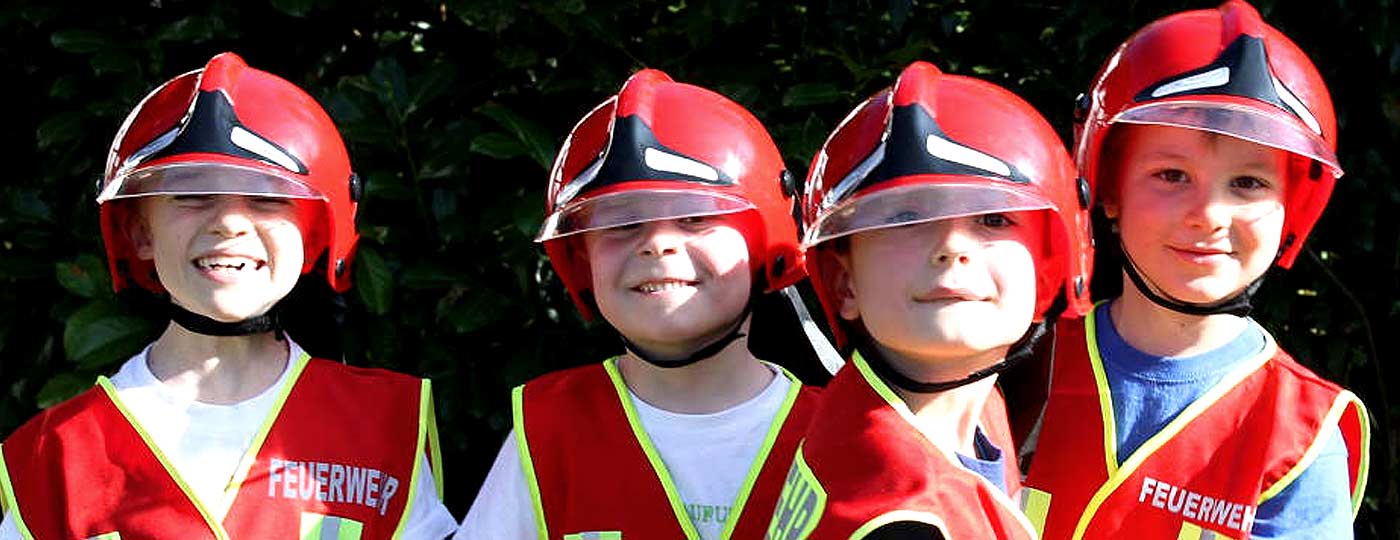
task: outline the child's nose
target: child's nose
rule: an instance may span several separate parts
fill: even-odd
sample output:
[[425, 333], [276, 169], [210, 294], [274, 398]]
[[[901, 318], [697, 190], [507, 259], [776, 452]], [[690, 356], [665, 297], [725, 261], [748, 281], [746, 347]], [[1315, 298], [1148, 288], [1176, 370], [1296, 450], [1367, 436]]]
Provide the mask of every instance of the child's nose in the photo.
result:
[[246, 233], [252, 229], [253, 221], [250, 214], [251, 210], [245, 200], [241, 197], [218, 197], [214, 205], [214, 213], [209, 225], [210, 232], [217, 235], [228, 237], [235, 237]]
[[1219, 193], [1218, 190], [1203, 190], [1198, 192], [1191, 202], [1185, 217], [1187, 225], [1212, 230], [1227, 226], [1238, 209], [1238, 205], [1228, 200], [1228, 194]]
[[955, 219], [938, 222], [934, 228], [935, 233], [931, 239], [933, 243], [933, 258], [936, 263], [943, 264], [968, 264], [971, 260], [971, 255], [978, 250], [980, 243], [974, 232], [969, 229], [962, 220]]
[[659, 256], [676, 254], [684, 243], [684, 238], [679, 229], [669, 220], [663, 220], [646, 223], [642, 225], [642, 240], [639, 246], [640, 254], [648, 256]]

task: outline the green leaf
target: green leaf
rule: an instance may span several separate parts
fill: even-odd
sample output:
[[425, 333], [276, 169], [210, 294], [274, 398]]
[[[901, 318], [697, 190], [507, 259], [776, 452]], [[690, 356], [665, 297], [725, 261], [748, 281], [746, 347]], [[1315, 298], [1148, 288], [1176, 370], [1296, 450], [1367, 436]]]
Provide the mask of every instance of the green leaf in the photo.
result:
[[309, 12], [311, 8], [314, 4], [314, 0], [272, 0], [271, 3], [276, 9], [286, 14], [296, 17], [305, 17]]
[[468, 333], [482, 328], [501, 319], [501, 315], [507, 307], [506, 299], [491, 289], [475, 289], [452, 302], [451, 298], [444, 298], [438, 307], [439, 316], [451, 325], [457, 333]]
[[901, 30], [908, 19], [912, 8], [912, 0], [890, 0], [890, 18], [892, 27], [897, 31]]
[[163, 27], [154, 38], [159, 41], [171, 41], [189, 43], [200, 43], [213, 38], [213, 28], [208, 17], [201, 16], [190, 16], [178, 20]]
[[517, 139], [499, 132], [490, 132], [479, 136], [472, 140], [470, 147], [471, 152], [483, 154], [496, 159], [510, 159], [523, 155], [526, 150]]
[[385, 56], [377, 60], [371, 69], [370, 78], [382, 103], [391, 106], [392, 112], [400, 119], [408, 112], [409, 98], [407, 91], [406, 74], [401, 64], [392, 56]]
[[405, 270], [402, 276], [402, 286], [407, 289], [416, 290], [445, 289], [457, 283], [465, 281], [467, 276], [456, 267], [429, 263], [412, 267]]
[[393, 277], [392, 272], [385, 260], [372, 248], [362, 245], [358, 250], [355, 257], [354, 286], [369, 312], [376, 315], [385, 315], [389, 310], [392, 302], [393, 290]]
[[524, 146], [527, 154], [543, 168], [548, 169], [552, 161], [554, 153], [553, 139], [544, 128], [536, 123], [518, 115], [503, 106], [496, 104], [488, 104], [481, 107], [480, 111], [485, 115], [496, 121], [499, 125], [516, 137]]
[[72, 398], [93, 385], [93, 377], [74, 373], [63, 373], [55, 376], [47, 381], [40, 390], [36, 399], [38, 407], [46, 409]]
[[90, 65], [96, 74], [100, 75], [110, 73], [137, 73], [141, 70], [139, 63], [133, 56], [122, 50], [114, 48], [106, 48], [92, 56], [89, 60]]
[[55, 267], [57, 280], [62, 287], [70, 292], [84, 298], [94, 298], [110, 290], [109, 276], [106, 266], [100, 258], [91, 254], [84, 254], [74, 261], [57, 263]]
[[79, 92], [80, 86], [78, 81], [74, 76], [58, 78], [54, 80], [50, 87], [49, 93], [49, 97], [62, 100], [72, 98]]
[[65, 351], [68, 359], [84, 368], [97, 368], [123, 360], [138, 351], [154, 337], [157, 327], [153, 322], [126, 312], [119, 304], [106, 300], [95, 300], [85, 305], [67, 319], [63, 338]]
[[31, 220], [48, 222], [53, 221], [53, 211], [50, 205], [42, 197], [38, 190], [27, 188], [23, 188], [13, 192], [13, 198], [11, 202], [14, 213], [11, 217], [16, 216]]
[[824, 104], [838, 101], [844, 97], [845, 93], [834, 85], [827, 83], [802, 83], [789, 88], [782, 98], [782, 104], [787, 107], [801, 107]]
[[102, 34], [88, 30], [62, 30], [53, 33], [50, 37], [51, 44], [57, 49], [72, 53], [85, 54], [96, 52], [112, 45], [111, 41]]
[[74, 141], [82, 135], [82, 125], [83, 111], [71, 110], [59, 114], [44, 121], [37, 129], [37, 144], [40, 149], [47, 149], [59, 143]]
[[413, 90], [409, 100], [407, 113], [411, 113], [417, 111], [446, 93], [453, 88], [456, 81], [457, 72], [454, 65], [446, 62], [436, 62], [423, 73], [414, 77], [411, 84]]

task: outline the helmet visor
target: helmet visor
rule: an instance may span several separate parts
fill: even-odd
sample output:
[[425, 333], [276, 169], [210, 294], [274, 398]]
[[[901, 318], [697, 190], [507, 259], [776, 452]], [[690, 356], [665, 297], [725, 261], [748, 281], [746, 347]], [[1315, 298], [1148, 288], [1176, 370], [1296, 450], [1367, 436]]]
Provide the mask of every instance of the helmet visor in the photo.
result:
[[1233, 102], [1211, 102], [1195, 100], [1154, 101], [1128, 109], [1109, 121], [1114, 122], [1170, 126], [1214, 132], [1282, 150], [1315, 160], [1326, 165], [1335, 177], [1340, 177], [1343, 173], [1336, 156], [1329, 144], [1305, 125], [1299, 118], [1275, 107]]
[[1054, 206], [1042, 197], [1023, 189], [995, 184], [955, 182], [930, 184], [926, 182], [889, 188], [848, 200], [818, 218], [808, 230], [802, 247], [807, 250], [823, 242], [864, 231], [991, 213], [1050, 209]]
[[709, 191], [653, 189], [620, 191], [580, 200], [569, 204], [547, 217], [535, 241], [540, 242], [585, 232], [661, 220], [735, 213], [756, 208], [750, 202], [738, 197]]
[[224, 163], [174, 163], [144, 168], [120, 175], [105, 185], [97, 199], [98, 204], [113, 200], [158, 195], [236, 195], [325, 200], [322, 194], [299, 181], [251, 167]]

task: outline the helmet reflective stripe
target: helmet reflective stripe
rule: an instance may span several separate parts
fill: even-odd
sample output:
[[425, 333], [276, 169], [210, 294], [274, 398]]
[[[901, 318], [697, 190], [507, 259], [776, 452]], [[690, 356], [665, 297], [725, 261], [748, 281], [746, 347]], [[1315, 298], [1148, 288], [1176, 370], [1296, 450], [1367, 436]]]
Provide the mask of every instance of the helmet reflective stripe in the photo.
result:
[[1007, 164], [987, 154], [962, 145], [934, 134], [927, 135], [926, 149], [931, 156], [948, 161], [980, 169], [999, 176], [1010, 177], [1013, 173]]
[[1281, 81], [1276, 78], [1272, 78], [1275, 89], [1284, 104], [1296, 115], [1316, 134], [1321, 134], [1321, 126], [1315, 117], [1306, 107]]
[[265, 139], [250, 131], [240, 126], [235, 125], [230, 129], [229, 138], [234, 145], [258, 155], [291, 171], [305, 174], [305, 168], [291, 156]]
[[150, 156], [162, 150], [170, 145], [176, 138], [179, 134], [182, 126], [176, 126], [156, 138], [135, 152], [123, 162], [121, 169], [126, 170], [140, 163]]
[[716, 169], [699, 161], [653, 148], [648, 147], [644, 149], [644, 163], [651, 169], [662, 172], [667, 172], [692, 176], [710, 182], [719, 182], [719, 175]]
[[1158, 98], [1204, 88], [1210, 88], [1222, 86], [1229, 82], [1230, 68], [1223, 66], [1212, 70], [1173, 81], [1152, 90], [1151, 97]]

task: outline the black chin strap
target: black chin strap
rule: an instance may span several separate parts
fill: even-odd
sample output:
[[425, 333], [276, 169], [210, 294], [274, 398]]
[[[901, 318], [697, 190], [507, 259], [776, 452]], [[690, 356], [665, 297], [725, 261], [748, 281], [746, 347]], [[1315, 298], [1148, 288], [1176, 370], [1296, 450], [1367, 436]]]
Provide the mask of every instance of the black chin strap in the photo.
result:
[[1120, 250], [1123, 255], [1123, 268], [1132, 283], [1144, 296], [1157, 305], [1179, 313], [1196, 316], [1223, 314], [1247, 317], [1252, 309], [1252, 298], [1262, 283], [1264, 275], [1262, 274], [1237, 294], [1214, 303], [1206, 304], [1184, 302], [1170, 297], [1164, 293], [1160, 294], [1140, 275], [1134, 262], [1124, 246], [1121, 245], [1121, 236], [1119, 240]]
[[236, 322], [226, 322], [213, 319], [190, 311], [172, 302], [168, 304], [168, 313], [172, 321], [188, 331], [204, 335], [221, 337], [250, 335], [268, 332], [275, 332], [278, 338], [282, 337], [282, 325], [280, 319], [280, 304], [275, 306], [266, 313]]
[[960, 379], [949, 381], [930, 382], [918, 381], [908, 377], [896, 370], [873, 343], [873, 339], [863, 332], [856, 332], [854, 337], [858, 342], [856, 346], [876, 374], [889, 383], [908, 392], [928, 394], [942, 392], [970, 384], [1007, 370], [1033, 355], [1036, 343], [1046, 335], [1048, 328], [1054, 325], [1051, 318], [1032, 325], [1023, 336], [1011, 345], [1005, 358], [996, 364], [976, 371]]
[[628, 352], [652, 365], [667, 369], [684, 367], [716, 355], [738, 339], [746, 335], [740, 331], [751, 310], [747, 305], [743, 312], [738, 318], [727, 333], [715, 341], [704, 346], [680, 358], [664, 359], [647, 352], [628, 339], [619, 331], [618, 335]]

